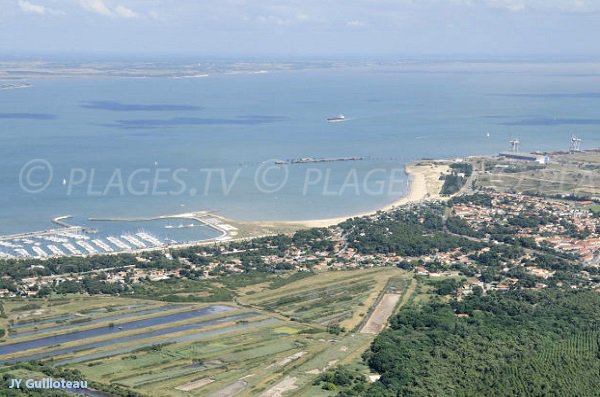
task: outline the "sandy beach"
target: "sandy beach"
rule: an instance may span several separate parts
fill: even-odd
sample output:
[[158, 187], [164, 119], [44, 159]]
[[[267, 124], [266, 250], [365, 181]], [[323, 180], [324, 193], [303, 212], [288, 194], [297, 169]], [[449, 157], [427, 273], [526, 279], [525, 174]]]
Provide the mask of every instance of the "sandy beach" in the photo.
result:
[[448, 173], [450, 161], [425, 161], [425, 160], [405, 166], [405, 170], [410, 179], [409, 189], [407, 195], [377, 210], [369, 212], [351, 214], [344, 216], [332, 218], [291, 221], [236, 221], [222, 218], [224, 222], [235, 226], [240, 229], [254, 228], [259, 229], [265, 232], [269, 231], [271, 232], [275, 231], [284, 233], [300, 229], [316, 227], [327, 227], [341, 223], [350, 218], [368, 216], [380, 211], [388, 211], [400, 206], [425, 200], [434, 200], [439, 198], [443, 182], [440, 178], [441, 175]]
[[442, 160], [425, 160], [405, 166], [405, 170], [409, 178], [409, 188], [406, 195], [383, 207], [370, 212], [356, 213], [333, 218], [286, 221], [246, 221], [227, 218], [207, 211], [157, 217], [158, 219], [171, 218], [177, 218], [194, 219], [220, 232], [220, 237], [207, 240], [179, 244], [173, 247], [181, 248], [190, 246], [211, 244], [228, 241], [243, 240], [277, 234], [291, 234], [302, 229], [334, 226], [350, 218], [369, 216], [381, 211], [388, 211], [409, 204], [429, 200], [435, 200], [440, 198], [440, 192], [444, 183], [440, 176], [448, 173], [451, 162]]
[[431, 162], [420, 162], [406, 166], [406, 172], [409, 176], [410, 180], [409, 189], [407, 195], [375, 211], [348, 215], [348, 216], [334, 218], [284, 222], [291, 224], [298, 224], [307, 227], [328, 227], [342, 222], [350, 218], [368, 216], [373, 214], [378, 211], [388, 211], [397, 207], [429, 199], [438, 199], [443, 183], [440, 179], [440, 175], [447, 173], [449, 166], [446, 164], [439, 164]]
[[[356, 213], [333, 218], [286, 221], [245, 221], [226, 218], [209, 211], [203, 211], [172, 215], [166, 215], [149, 218], [89, 218], [95, 221], [139, 222], [164, 219], [193, 219], [218, 232], [218, 236], [205, 240], [171, 244], [168, 248], [183, 248], [196, 245], [207, 245], [229, 241], [244, 240], [278, 234], [292, 234], [299, 230], [320, 227], [330, 227], [343, 222], [350, 218], [369, 216], [381, 211], [388, 211], [398, 207], [413, 203], [440, 198], [440, 192], [444, 182], [439, 177], [448, 173], [451, 162], [445, 161], [425, 160], [405, 166], [405, 171], [409, 178], [409, 187], [406, 195], [383, 207], [370, 212]], [[26, 237], [36, 235], [46, 236], [72, 229], [80, 231], [81, 227], [65, 223], [71, 216], [60, 216], [52, 221], [65, 229], [31, 233], [21, 236], [4, 236], [8, 238]], [[139, 252], [150, 251], [166, 248], [159, 244], [148, 247], [138, 242], [133, 249], [119, 246], [119, 250], [105, 250], [109, 254], [115, 254], [123, 252]], [[93, 255], [98, 251], [91, 246], [81, 245], [86, 251], [78, 252], [74, 246], [68, 249], [73, 255], [86, 256], [87, 252]], [[55, 248], [52, 252], [56, 255], [62, 256], [66, 255]]]

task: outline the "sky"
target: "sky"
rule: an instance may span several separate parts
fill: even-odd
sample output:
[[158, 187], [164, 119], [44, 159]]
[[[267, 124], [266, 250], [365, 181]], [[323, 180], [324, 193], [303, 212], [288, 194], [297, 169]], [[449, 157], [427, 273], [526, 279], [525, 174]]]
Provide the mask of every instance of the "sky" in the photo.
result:
[[600, 0], [0, 0], [0, 54], [78, 54], [82, 53], [214, 55], [223, 56], [303, 56], [371, 56], [448, 55], [452, 56], [505, 55], [528, 57], [550, 55], [567, 58], [571, 56], [595, 56], [600, 54]]

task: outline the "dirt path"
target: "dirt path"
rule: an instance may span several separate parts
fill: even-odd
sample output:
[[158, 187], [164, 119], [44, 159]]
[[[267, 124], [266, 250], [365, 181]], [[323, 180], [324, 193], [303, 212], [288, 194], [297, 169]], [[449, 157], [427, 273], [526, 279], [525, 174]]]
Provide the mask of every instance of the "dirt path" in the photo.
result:
[[259, 397], [282, 397], [284, 393], [288, 392], [297, 388], [296, 383], [297, 379], [294, 377], [286, 377], [280, 382], [274, 386], [270, 389], [259, 395]]
[[[347, 364], [359, 359], [359, 358], [363, 353], [365, 351], [371, 346], [372, 340], [370, 340], [359, 348], [354, 351], [342, 360], [342, 364]], [[410, 284], [403, 295], [402, 300], [398, 306], [398, 310], [405, 305], [406, 305], [416, 290], [417, 284], [416, 280], [412, 279]]]
[[384, 294], [371, 315], [359, 333], [363, 333], [376, 335], [385, 329], [391, 316], [393, 315], [401, 299], [402, 299], [400, 306], [405, 305], [416, 289], [416, 280], [412, 278], [411, 283], [403, 294], [396, 294], [390, 293]]
[[387, 326], [388, 320], [393, 313], [395, 308], [403, 295], [399, 294], [392, 294], [388, 293], [383, 295], [382, 299], [379, 302], [363, 328], [362, 328], [360, 332], [370, 334], [377, 335]]
[[184, 385], [175, 387], [176, 390], [187, 392], [200, 388], [213, 382], [214, 382], [214, 380], [209, 378], [204, 378], [197, 381], [188, 383]]
[[237, 394], [245, 388], [248, 384], [247, 382], [241, 380], [229, 385], [222, 389], [218, 391], [214, 392], [206, 397], [231, 397]]

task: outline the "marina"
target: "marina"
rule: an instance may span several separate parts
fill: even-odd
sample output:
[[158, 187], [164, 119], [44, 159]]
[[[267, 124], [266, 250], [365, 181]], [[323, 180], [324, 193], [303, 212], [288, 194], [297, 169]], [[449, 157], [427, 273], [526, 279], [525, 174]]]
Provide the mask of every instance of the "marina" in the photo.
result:
[[[209, 213], [201, 212], [149, 218], [116, 218], [112, 219], [92, 218], [85, 221], [66, 216], [57, 217], [51, 222], [62, 227], [37, 232], [0, 236], [0, 259], [45, 259], [68, 256], [87, 256], [133, 252], [170, 247], [192, 243], [205, 242], [228, 239], [236, 234], [236, 227], [224, 224], [216, 218], [212, 218]], [[66, 221], [76, 223], [84, 223], [80, 225], [72, 225]]]
[[[29, 239], [11, 239], [5, 240], [5, 237], [0, 237], [0, 257], [7, 259], [24, 259], [28, 258], [45, 259], [50, 257], [73, 256], [84, 256], [128, 252], [138, 249], [153, 248], [161, 248], [168, 244], [146, 232], [139, 232], [136, 239], [133, 235], [109, 236], [102, 238], [96, 238], [90, 241], [88, 236], [81, 234], [71, 234], [67, 235], [64, 233], [59, 234], [37, 235], [33, 236]], [[59, 239], [66, 241], [59, 244], [47, 244], [50, 239]]]

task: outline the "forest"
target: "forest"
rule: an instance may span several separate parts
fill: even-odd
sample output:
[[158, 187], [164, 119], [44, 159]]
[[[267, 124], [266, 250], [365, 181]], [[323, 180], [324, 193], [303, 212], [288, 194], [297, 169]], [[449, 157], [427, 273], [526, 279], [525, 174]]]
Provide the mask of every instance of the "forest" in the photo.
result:
[[509, 397], [576, 396], [597, 396], [600, 389], [600, 327], [600, 295], [594, 291], [565, 291], [553, 289], [544, 291], [519, 290], [506, 293], [492, 293], [485, 296], [472, 295], [464, 300], [445, 303], [434, 301], [421, 307], [412, 306], [405, 309], [392, 319], [391, 327], [378, 336], [370, 349], [363, 355], [371, 368], [383, 376], [362, 395], [373, 397], [394, 396], [449, 396], [505, 396]]

